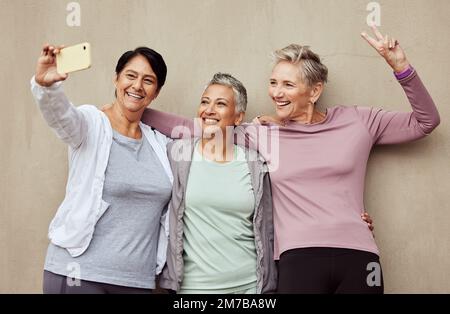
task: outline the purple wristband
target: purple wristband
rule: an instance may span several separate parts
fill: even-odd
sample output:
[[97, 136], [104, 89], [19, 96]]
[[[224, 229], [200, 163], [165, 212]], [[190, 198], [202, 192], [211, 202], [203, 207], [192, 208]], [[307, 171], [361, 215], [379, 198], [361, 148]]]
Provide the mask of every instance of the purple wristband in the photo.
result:
[[406, 78], [411, 75], [414, 71], [414, 68], [410, 65], [409, 64], [408, 68], [400, 73], [395, 73], [394, 71], [395, 77], [396, 75], [397, 80], [402, 80]]

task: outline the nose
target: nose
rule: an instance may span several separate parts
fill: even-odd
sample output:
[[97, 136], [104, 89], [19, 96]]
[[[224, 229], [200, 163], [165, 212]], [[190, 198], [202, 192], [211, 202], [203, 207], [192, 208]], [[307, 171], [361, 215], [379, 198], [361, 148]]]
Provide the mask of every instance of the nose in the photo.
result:
[[139, 78], [135, 80], [134, 80], [132, 85], [133, 89], [137, 91], [141, 91], [142, 89], [143, 82], [141, 78], [140, 80]]
[[208, 104], [205, 110], [205, 112], [206, 114], [210, 114], [214, 113], [214, 103], [210, 102], [212, 103]]
[[283, 95], [283, 89], [281, 87], [277, 86], [273, 88], [273, 96], [276, 98], [281, 98]]

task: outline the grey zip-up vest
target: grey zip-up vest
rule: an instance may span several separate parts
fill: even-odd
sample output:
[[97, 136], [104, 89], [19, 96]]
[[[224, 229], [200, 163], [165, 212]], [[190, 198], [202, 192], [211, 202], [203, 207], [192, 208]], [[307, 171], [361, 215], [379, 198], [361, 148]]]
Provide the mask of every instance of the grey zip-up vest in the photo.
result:
[[[168, 154], [174, 178], [172, 194], [172, 198], [169, 204], [169, 241], [167, 249], [167, 261], [162, 273], [159, 283], [162, 288], [179, 291], [183, 277], [184, 264], [183, 259], [183, 233], [184, 229], [183, 218], [185, 207], [185, 193], [194, 150], [199, 139], [184, 139], [170, 143], [168, 147]], [[277, 270], [273, 255], [274, 251], [273, 208], [269, 175], [266, 163], [256, 151], [243, 147], [250, 172], [255, 198], [255, 206], [253, 220], [255, 243], [257, 258], [257, 293], [276, 293], [277, 279]]]

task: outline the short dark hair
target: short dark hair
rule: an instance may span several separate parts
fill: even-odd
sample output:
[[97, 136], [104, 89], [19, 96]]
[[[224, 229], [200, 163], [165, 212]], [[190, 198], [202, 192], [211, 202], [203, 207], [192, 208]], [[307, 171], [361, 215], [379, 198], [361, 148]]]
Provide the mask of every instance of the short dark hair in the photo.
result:
[[120, 74], [130, 60], [139, 55], [143, 56], [148, 61], [157, 77], [157, 81], [158, 91], [164, 86], [166, 80], [167, 72], [167, 67], [165, 62], [162, 56], [157, 52], [150, 48], [146, 47], [139, 47], [134, 50], [125, 52], [119, 59], [116, 68], [116, 72], [117, 76]]

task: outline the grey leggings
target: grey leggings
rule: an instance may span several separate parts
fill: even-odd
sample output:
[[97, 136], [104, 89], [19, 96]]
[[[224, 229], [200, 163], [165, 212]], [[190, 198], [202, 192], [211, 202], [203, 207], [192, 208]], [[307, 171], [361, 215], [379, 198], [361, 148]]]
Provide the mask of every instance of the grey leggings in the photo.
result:
[[149, 289], [136, 288], [120, 286], [96, 282], [81, 280], [78, 285], [72, 285], [71, 279], [67, 280], [66, 276], [59, 275], [48, 271], [44, 271], [43, 282], [43, 293], [46, 294], [151, 294], [153, 290]]

